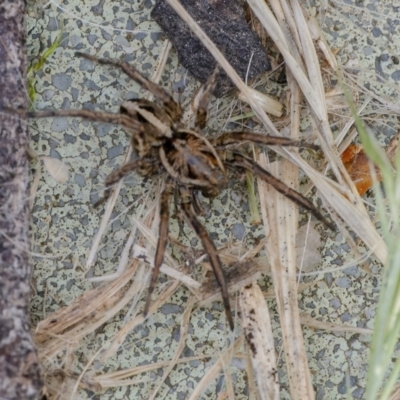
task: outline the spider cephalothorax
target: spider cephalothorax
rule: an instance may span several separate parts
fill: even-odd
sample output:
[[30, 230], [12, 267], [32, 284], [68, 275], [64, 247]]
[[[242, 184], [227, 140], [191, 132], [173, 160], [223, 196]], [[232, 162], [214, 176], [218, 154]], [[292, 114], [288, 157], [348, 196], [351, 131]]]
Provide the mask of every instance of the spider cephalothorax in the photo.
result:
[[[182, 111], [180, 105], [161, 87], [148, 80], [127, 63], [115, 60], [102, 59], [77, 52], [77, 55], [102, 64], [113, 65], [119, 68], [149, 91], [162, 103], [162, 107], [153, 102], [144, 99], [124, 101], [118, 114], [85, 110], [65, 110], [28, 113], [28, 117], [73, 116], [108, 123], [114, 123], [122, 125], [131, 138], [131, 143], [138, 157], [135, 161], [128, 162], [106, 179], [106, 189], [104, 198], [108, 197], [110, 187], [130, 172], [135, 171], [143, 175], [156, 175], [165, 177], [165, 184], [160, 200], [160, 218], [159, 235], [150, 285], [144, 313], [147, 314], [151, 298], [163, 259], [168, 239], [169, 215], [169, 203], [172, 198], [180, 204], [176, 205], [181, 209], [186, 220], [200, 239], [205, 250], [208, 255], [218, 283], [220, 287], [229, 325], [233, 329], [233, 320], [230, 307], [227, 285], [219, 256], [216, 248], [203, 225], [198, 220], [192, 202], [198, 190], [206, 197], [215, 197], [226, 188], [228, 182], [227, 169], [249, 171], [272, 185], [281, 193], [309, 211], [332, 230], [332, 224], [326, 221], [322, 215], [309, 200], [274, 177], [254, 161], [232, 146], [250, 142], [268, 145], [306, 147], [317, 149], [317, 146], [293, 140], [244, 131], [223, 133], [219, 137], [208, 139], [201, 135], [199, 128], [205, 124], [206, 107], [213, 88], [217, 71], [213, 74], [200, 92], [198, 99], [198, 106], [195, 129], [186, 129], [179, 127]], [[230, 148], [230, 156], [225, 158], [226, 148]]]

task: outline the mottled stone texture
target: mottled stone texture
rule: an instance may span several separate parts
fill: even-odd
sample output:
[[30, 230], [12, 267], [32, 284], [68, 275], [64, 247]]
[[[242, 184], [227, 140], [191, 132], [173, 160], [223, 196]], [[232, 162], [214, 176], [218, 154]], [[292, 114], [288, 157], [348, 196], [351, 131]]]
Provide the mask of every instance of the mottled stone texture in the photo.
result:
[[30, 269], [28, 255], [29, 248], [28, 239], [29, 220], [28, 199], [28, 170], [27, 149], [28, 135], [26, 123], [15, 116], [1, 111], [5, 106], [24, 110], [27, 106], [27, 90], [25, 85], [26, 65], [25, 30], [24, 22], [25, 4], [24, 0], [0, 0], [0, 238], [0, 399], [20, 399], [29, 400], [38, 398], [42, 387], [40, 367], [33, 340], [30, 333], [29, 303], [30, 295]]

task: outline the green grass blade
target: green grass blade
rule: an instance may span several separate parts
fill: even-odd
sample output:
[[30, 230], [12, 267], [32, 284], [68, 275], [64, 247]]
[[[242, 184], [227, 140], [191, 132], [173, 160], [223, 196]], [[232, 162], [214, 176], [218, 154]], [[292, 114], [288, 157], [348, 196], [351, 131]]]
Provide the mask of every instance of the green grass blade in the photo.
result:
[[251, 215], [251, 223], [254, 224], [258, 224], [261, 222], [261, 218], [259, 213], [258, 200], [255, 191], [254, 177], [253, 177], [252, 173], [251, 173], [247, 171], [246, 174], [246, 178], [247, 188], [249, 203], [249, 207]]
[[35, 74], [42, 69], [44, 65], [47, 60], [54, 52], [58, 47], [61, 41], [64, 29], [62, 24], [60, 31], [57, 37], [51, 46], [43, 52], [43, 53], [36, 62], [29, 67], [27, 73], [28, 87], [28, 91], [31, 107], [32, 108], [36, 98], [36, 91], [35, 87], [36, 81]]

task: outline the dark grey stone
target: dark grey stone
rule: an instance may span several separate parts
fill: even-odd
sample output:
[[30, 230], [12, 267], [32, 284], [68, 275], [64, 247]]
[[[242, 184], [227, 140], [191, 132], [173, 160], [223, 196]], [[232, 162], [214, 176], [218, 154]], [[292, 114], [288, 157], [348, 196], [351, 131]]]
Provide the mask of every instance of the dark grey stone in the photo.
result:
[[69, 88], [72, 82], [72, 77], [64, 73], [57, 73], [52, 76], [52, 82], [55, 87], [60, 90], [65, 91]]

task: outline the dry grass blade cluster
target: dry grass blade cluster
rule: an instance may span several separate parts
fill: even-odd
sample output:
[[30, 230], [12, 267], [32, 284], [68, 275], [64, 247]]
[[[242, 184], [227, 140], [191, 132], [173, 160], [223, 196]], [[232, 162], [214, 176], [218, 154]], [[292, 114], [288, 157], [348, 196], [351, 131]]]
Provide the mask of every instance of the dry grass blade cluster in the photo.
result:
[[[78, 386], [96, 391], [107, 388], [146, 382], [143, 373], [163, 368], [163, 374], [149, 398], [156, 399], [161, 386], [174, 366], [202, 357], [182, 357], [192, 310], [219, 297], [219, 289], [195, 279], [167, 253], [161, 271], [172, 279], [163, 285], [151, 306], [150, 314], [162, 306], [181, 284], [190, 289], [190, 295], [181, 320], [179, 344], [171, 360], [105, 374], [96, 373], [91, 365], [102, 362], [116, 353], [129, 333], [144, 321], [139, 303], [146, 288], [156, 240], [154, 229], [158, 224], [158, 205], [156, 200], [144, 212], [147, 216], [141, 221], [133, 217], [133, 229], [122, 253], [117, 273], [96, 280], [110, 281], [86, 293], [72, 304], [49, 316], [36, 327], [35, 336], [48, 377], [50, 392], [57, 398], [77, 398]], [[276, 176], [290, 185], [298, 180], [298, 168], [302, 169], [316, 188], [326, 207], [330, 210], [340, 232], [354, 244], [348, 231], [353, 230], [382, 263], [387, 257], [386, 246], [370, 219], [363, 203], [341, 162], [340, 153], [354, 136], [353, 119], [344, 125], [338, 137], [334, 139], [331, 129], [332, 119], [327, 112], [342, 94], [339, 90], [326, 93], [326, 78], [337, 74], [338, 66], [315, 21], [297, 0], [270, 0], [269, 5], [263, 0], [247, 0], [248, 4], [282, 55], [287, 69], [289, 93], [288, 110], [289, 120], [284, 129], [279, 130], [260, 104], [259, 95], [242, 81], [220, 51], [187, 13], [177, 0], [167, 0], [180, 16], [185, 20], [237, 86], [241, 97], [248, 103], [269, 134], [280, 136], [282, 132], [289, 132], [294, 140], [300, 129], [300, 113], [309, 114], [327, 161], [321, 170], [314, 169], [293, 149], [273, 149], [286, 160], [269, 165], [264, 154], [255, 154], [257, 161]], [[277, 376], [277, 363], [270, 319], [265, 300], [271, 293], [263, 294], [256, 282], [262, 271], [272, 275], [282, 332], [283, 346], [288, 373], [291, 398], [295, 400], [314, 399], [314, 392], [306, 355], [301, 327], [302, 323], [318, 329], [339, 330], [361, 333], [370, 333], [367, 329], [325, 324], [306, 316], [300, 316], [297, 296], [299, 288], [296, 266], [296, 238], [298, 222], [297, 207], [263, 182], [259, 180], [258, 189], [266, 238], [260, 246], [239, 257], [234, 252], [234, 245], [220, 250], [221, 259], [227, 264], [237, 263], [235, 279], [230, 280], [230, 293], [239, 291], [239, 300], [237, 306], [236, 334], [240, 333], [223, 352], [212, 359], [213, 364], [190, 395], [190, 399], [198, 398], [221, 371], [225, 371], [227, 398], [233, 398], [233, 384], [228, 368], [233, 357], [245, 358], [250, 391], [257, 391], [260, 399], [278, 399], [280, 394]], [[80, 375], [72, 371], [73, 355], [98, 328], [114, 317], [127, 305], [131, 305], [129, 316], [122, 328], [104, 348], [97, 349]], [[109, 199], [104, 215], [87, 260], [87, 268], [92, 267], [121, 186], [119, 182]], [[166, 41], [153, 81], [157, 82], [165, 65], [171, 45]], [[264, 246], [270, 262], [262, 267], [250, 261]], [[274, 115], [280, 116], [281, 107], [272, 101], [268, 106], [275, 108]], [[138, 230], [142, 236], [138, 243], [133, 242]], [[130, 149], [125, 156], [127, 161], [132, 153]], [[329, 170], [335, 179], [325, 176]], [[326, 71], [321, 71], [321, 65], [326, 65]]]

